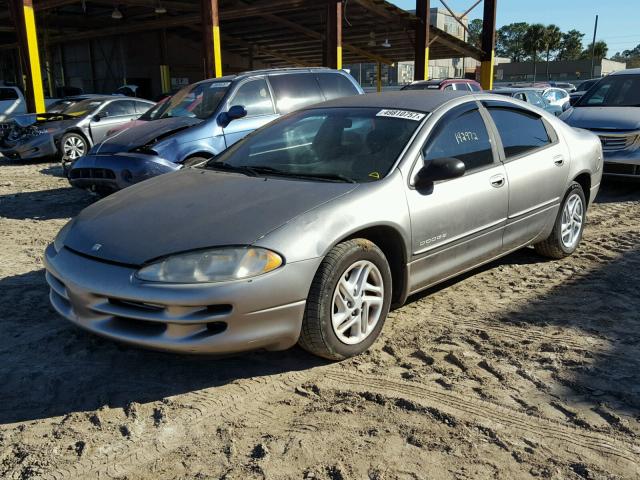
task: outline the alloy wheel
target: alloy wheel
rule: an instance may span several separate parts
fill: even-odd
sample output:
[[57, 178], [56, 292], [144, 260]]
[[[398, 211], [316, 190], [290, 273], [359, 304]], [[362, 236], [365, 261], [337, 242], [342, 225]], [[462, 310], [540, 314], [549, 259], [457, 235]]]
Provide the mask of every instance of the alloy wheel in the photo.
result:
[[84, 141], [80, 137], [74, 136], [70, 136], [65, 139], [63, 146], [63, 153], [65, 159], [74, 160], [84, 155], [86, 150], [86, 146]]
[[354, 263], [344, 272], [334, 290], [332, 307], [331, 320], [334, 333], [341, 342], [351, 345], [358, 344], [368, 337], [374, 330], [381, 316], [384, 299], [384, 284], [382, 275], [376, 265], [366, 259]]
[[584, 207], [582, 199], [579, 195], [574, 193], [569, 197], [565, 203], [562, 215], [561, 224], [561, 239], [565, 248], [570, 249], [574, 248], [579, 240], [583, 223]]

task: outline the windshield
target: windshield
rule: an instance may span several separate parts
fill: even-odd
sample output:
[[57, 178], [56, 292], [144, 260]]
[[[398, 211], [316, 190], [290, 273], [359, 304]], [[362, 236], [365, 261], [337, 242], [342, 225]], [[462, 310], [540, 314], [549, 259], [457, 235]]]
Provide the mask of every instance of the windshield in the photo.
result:
[[64, 114], [76, 117], [83, 116], [87, 114], [91, 113], [97, 109], [103, 102], [102, 100], [94, 100], [86, 99], [72, 104], [61, 112]]
[[617, 75], [602, 79], [598, 84], [588, 90], [580, 99], [575, 106], [578, 107], [612, 107], [635, 106], [640, 106], [640, 75]]
[[173, 117], [189, 117], [203, 119], [209, 118], [215, 111], [230, 86], [231, 82], [213, 81], [209, 81], [187, 86], [176, 93], [166, 101], [162, 103], [151, 119], [157, 119]]
[[170, 97], [164, 99], [157, 103], [148, 110], [142, 115], [138, 119], [148, 121], [158, 119], [165, 103], [169, 101]]
[[299, 111], [258, 130], [208, 162], [205, 168], [238, 170], [250, 174], [263, 174], [333, 181], [339, 181], [363, 183], [376, 181], [386, 176], [420, 124], [426, 113], [374, 108], [326, 108]]

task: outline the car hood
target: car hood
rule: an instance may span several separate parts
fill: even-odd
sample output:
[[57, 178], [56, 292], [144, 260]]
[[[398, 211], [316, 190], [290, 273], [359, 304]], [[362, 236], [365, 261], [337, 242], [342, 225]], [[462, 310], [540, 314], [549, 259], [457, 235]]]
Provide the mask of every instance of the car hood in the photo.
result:
[[25, 114], [13, 115], [4, 122], [7, 124], [14, 124], [19, 127], [24, 128], [35, 125], [47, 124], [47, 128], [65, 128], [78, 122], [81, 119], [57, 113], [43, 113], [41, 114]]
[[64, 240], [65, 246], [81, 253], [104, 260], [132, 265], [141, 265], [151, 260], [175, 253], [210, 247], [233, 245], [249, 245], [296, 217], [353, 190], [358, 185], [345, 183], [317, 182], [269, 177], [249, 177], [240, 174], [190, 168], [178, 172], [162, 175], [125, 189], [84, 209], [77, 217]]
[[176, 117], [174, 118], [167, 118], [150, 121], [123, 129], [117, 132], [104, 141], [93, 148], [91, 154], [101, 154], [125, 152], [141, 146], [150, 145], [179, 131], [202, 122], [200, 119], [187, 117]]
[[640, 129], [640, 107], [579, 107], [571, 109], [564, 118], [566, 122], [573, 127], [596, 130], [633, 130]]

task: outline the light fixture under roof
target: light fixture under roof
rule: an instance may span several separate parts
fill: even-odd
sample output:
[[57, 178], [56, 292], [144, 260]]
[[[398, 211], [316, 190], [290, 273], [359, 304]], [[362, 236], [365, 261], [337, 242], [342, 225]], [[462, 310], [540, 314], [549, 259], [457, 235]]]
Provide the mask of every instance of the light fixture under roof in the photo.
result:
[[388, 38], [385, 38], [384, 42], [380, 45], [385, 48], [389, 48], [391, 47], [391, 43], [389, 42]]
[[119, 7], [115, 6], [113, 11], [111, 15], [111, 18], [114, 19], [119, 20], [123, 18], [123, 14], [122, 13], [118, 8]]
[[156, 9], [154, 10], [156, 14], [166, 14], [167, 12], [166, 8], [159, 2], [158, 1], [158, 5], [154, 8]]
[[375, 47], [376, 45], [376, 39], [375, 32], [371, 31], [370, 30], [369, 36], [369, 40], [367, 44], [367, 46], [371, 47]]

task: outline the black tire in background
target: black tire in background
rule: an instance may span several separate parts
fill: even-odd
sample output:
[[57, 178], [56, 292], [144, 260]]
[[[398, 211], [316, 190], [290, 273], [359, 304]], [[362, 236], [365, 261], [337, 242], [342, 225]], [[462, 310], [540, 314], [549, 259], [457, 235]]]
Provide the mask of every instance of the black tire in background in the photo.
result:
[[[548, 238], [534, 245], [536, 252], [546, 257], [554, 259], [560, 259], [571, 255], [577, 248], [581, 241], [586, 221], [586, 214], [587, 206], [585, 196], [582, 187], [579, 183], [574, 181], [570, 185], [563, 199], [551, 233]], [[574, 238], [574, 242], [570, 245], [563, 241], [563, 217], [568, 204], [577, 198], [579, 200], [581, 207], [580, 213], [575, 215], [580, 217], [580, 226]]]
[[[385, 255], [375, 244], [365, 239], [352, 239], [336, 245], [323, 260], [313, 280], [307, 302], [299, 343], [301, 347], [313, 354], [332, 360], [339, 360], [362, 353], [374, 343], [383, 327], [390, 305], [392, 290], [392, 281], [391, 272]], [[378, 293], [380, 308], [376, 323], [372, 325], [370, 333], [358, 343], [348, 344], [341, 340], [332, 323], [334, 308], [334, 297], [338, 291], [338, 284], [356, 265], [375, 266], [370, 271], [382, 286], [382, 291]]]

